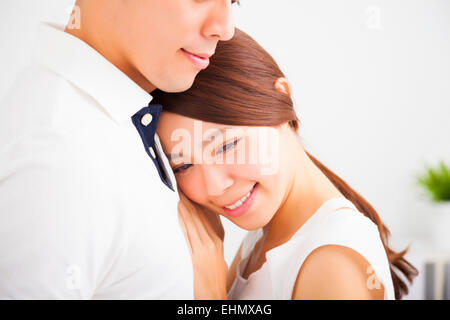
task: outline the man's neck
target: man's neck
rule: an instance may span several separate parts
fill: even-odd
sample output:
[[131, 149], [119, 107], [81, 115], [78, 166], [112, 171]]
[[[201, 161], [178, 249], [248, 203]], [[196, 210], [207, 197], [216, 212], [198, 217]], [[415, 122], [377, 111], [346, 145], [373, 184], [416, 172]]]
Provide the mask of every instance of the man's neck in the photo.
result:
[[[112, 41], [107, 41], [97, 33], [90, 33], [82, 32], [81, 29], [74, 29], [66, 26], [64, 31], [80, 39], [98, 52], [106, 59], [126, 75], [134, 82], [144, 90], [149, 93], [157, 88], [145, 78], [144, 75], [135, 68], [121, 51], [116, 47]], [[86, 30], [90, 28], [84, 27], [83, 30]]]

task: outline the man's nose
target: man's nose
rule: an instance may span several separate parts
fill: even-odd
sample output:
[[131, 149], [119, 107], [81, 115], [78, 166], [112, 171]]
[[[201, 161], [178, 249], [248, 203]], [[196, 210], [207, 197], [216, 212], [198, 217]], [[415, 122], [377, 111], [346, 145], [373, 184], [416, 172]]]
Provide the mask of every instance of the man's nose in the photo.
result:
[[210, 196], [219, 196], [223, 194], [229, 187], [233, 185], [234, 181], [223, 169], [223, 167], [218, 165], [203, 165], [203, 175], [207, 193]]
[[216, 37], [220, 41], [226, 41], [231, 39], [234, 35], [235, 30], [232, 12], [232, 5], [230, 0], [216, 0], [216, 5], [212, 7], [209, 16], [204, 25], [202, 31], [205, 37]]

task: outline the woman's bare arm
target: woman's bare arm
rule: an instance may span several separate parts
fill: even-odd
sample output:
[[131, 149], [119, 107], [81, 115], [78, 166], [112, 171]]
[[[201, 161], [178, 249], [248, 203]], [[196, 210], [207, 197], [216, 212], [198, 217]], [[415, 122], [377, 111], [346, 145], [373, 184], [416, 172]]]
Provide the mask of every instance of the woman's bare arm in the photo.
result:
[[292, 295], [292, 299], [320, 300], [337, 299], [361, 299], [368, 300], [384, 298], [384, 286], [377, 280], [380, 285], [375, 287], [368, 285], [368, 279], [371, 275], [367, 271], [370, 265], [360, 254], [350, 248], [337, 245], [325, 245], [315, 250], [308, 256], [300, 269]]

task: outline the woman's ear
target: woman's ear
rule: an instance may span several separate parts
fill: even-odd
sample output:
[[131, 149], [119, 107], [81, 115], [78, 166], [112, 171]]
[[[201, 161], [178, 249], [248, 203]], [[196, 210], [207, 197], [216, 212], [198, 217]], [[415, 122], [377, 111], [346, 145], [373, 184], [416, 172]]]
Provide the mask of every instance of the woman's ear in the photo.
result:
[[276, 90], [280, 92], [290, 96], [290, 92], [291, 92], [289, 83], [288, 83], [287, 79], [283, 77], [279, 77], [275, 82], [274, 87], [275, 85]]

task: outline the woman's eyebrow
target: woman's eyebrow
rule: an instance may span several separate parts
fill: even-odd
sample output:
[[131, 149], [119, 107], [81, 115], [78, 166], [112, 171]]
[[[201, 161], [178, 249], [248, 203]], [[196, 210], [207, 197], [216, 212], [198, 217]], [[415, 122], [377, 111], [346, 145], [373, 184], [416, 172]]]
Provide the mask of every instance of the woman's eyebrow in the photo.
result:
[[203, 140], [202, 145], [204, 146], [212, 142], [212, 140], [211, 138], [218, 136], [218, 134], [224, 135], [225, 131], [229, 129], [235, 129], [234, 127], [228, 126], [223, 126], [225, 127], [221, 127], [213, 129], [208, 130], [206, 135], [203, 138]]
[[[227, 129], [235, 129], [235, 127], [229, 126], [224, 126], [222, 127], [216, 128], [208, 130], [207, 129], [207, 133], [203, 138], [202, 144], [202, 148], [203, 148], [209, 144], [214, 140], [213, 138], [219, 136], [219, 134], [224, 135]], [[183, 154], [182, 150], [181, 152], [173, 154], [166, 154], [166, 157], [170, 160], [168, 161], [173, 161], [179, 158], [182, 158], [184, 154]]]

